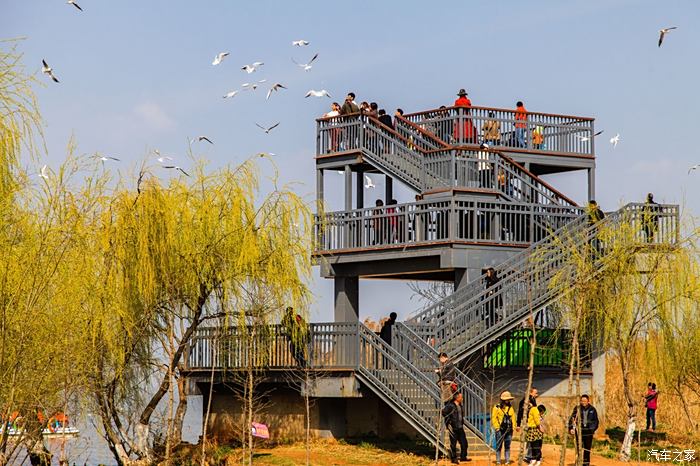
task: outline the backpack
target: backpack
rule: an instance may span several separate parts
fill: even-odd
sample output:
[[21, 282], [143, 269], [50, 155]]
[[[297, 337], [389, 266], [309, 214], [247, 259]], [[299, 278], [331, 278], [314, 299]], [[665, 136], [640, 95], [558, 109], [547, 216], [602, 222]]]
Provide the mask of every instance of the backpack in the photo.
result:
[[500, 425], [499, 430], [501, 433], [505, 434], [512, 431], [513, 429], [512, 420], [510, 415], [509, 414], [508, 410], [503, 411], [503, 409], [499, 407], [504, 414], [504, 417]]

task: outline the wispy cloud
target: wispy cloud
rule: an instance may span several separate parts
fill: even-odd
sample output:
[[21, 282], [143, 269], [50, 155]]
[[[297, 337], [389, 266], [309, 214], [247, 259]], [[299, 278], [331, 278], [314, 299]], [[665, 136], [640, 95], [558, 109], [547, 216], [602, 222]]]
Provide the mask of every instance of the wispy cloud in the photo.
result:
[[157, 130], [163, 131], [171, 129], [175, 127], [175, 121], [157, 104], [153, 102], [144, 102], [135, 107], [134, 112], [138, 118], [142, 119], [142, 122]]

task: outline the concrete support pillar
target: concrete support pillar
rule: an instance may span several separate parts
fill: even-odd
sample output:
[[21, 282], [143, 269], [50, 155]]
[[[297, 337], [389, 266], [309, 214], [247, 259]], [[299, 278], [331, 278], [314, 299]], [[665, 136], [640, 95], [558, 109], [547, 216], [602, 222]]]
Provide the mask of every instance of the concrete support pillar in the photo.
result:
[[477, 269], [455, 268], [454, 275], [454, 290], [457, 291], [471, 281], [477, 279], [481, 274], [481, 270]]
[[588, 199], [586, 200], [591, 200], [595, 199], [595, 168], [590, 168], [587, 170], [588, 180]]
[[605, 392], [606, 378], [606, 356], [605, 352], [598, 350], [594, 350], [592, 356], [592, 365], [591, 394], [594, 398], [596, 408], [602, 425], [606, 416]]
[[390, 176], [386, 176], [385, 179], [385, 199], [384, 201], [385, 205], [389, 204], [389, 200], [393, 199], [393, 180]]
[[364, 206], [364, 172], [359, 170], [358, 170], [356, 174], [356, 209], [362, 209]]
[[345, 197], [345, 210], [348, 211], [352, 210], [352, 171], [350, 165], [346, 165], [344, 173]]
[[335, 299], [334, 316], [335, 322], [354, 322], [359, 320], [359, 277], [353, 277], [335, 276], [334, 281], [334, 295]]

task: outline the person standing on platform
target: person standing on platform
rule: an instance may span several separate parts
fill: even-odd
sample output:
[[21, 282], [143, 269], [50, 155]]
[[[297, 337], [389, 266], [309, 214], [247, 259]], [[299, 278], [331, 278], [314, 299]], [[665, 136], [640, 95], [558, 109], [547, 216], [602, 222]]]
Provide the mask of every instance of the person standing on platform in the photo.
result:
[[515, 117], [515, 127], [517, 146], [522, 148], [526, 148], [527, 115], [527, 111], [522, 101], [518, 101], [516, 104]]
[[646, 242], [653, 243], [657, 231], [659, 226], [659, 213], [660, 209], [659, 204], [654, 201], [653, 193], [647, 193], [646, 201], [642, 210], [642, 227], [645, 237]]
[[380, 334], [380, 338], [384, 341], [391, 347], [392, 341], [392, 328], [397, 318], [397, 312], [391, 312], [388, 320], [384, 324], [381, 329]]
[[465, 89], [460, 89], [458, 92], [458, 99], [455, 100], [454, 105], [457, 109], [457, 116], [454, 125], [454, 139], [457, 144], [475, 144], [477, 135], [471, 117], [471, 108], [472, 104]]

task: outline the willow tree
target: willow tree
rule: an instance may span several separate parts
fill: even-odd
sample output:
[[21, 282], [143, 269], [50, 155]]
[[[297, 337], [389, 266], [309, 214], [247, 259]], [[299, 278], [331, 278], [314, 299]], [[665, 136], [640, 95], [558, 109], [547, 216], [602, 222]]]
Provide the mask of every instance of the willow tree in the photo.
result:
[[672, 242], [649, 244], [641, 240], [640, 221], [634, 210], [625, 210], [600, 224], [589, 226], [587, 232], [576, 241], [560, 241], [561, 269], [553, 283], [560, 287], [569, 284], [569, 289], [562, 302], [563, 322], [577, 339], [572, 347], [570, 366], [570, 393], [572, 375], [578, 367], [578, 343], [583, 336], [598, 347], [598, 351], [618, 360], [626, 407], [627, 428], [619, 456], [623, 460], [630, 460], [631, 443], [636, 424], [638, 394], [631, 385], [631, 379], [640, 351], [646, 351], [645, 346], [639, 344], [663, 327], [665, 316], [662, 308], [678, 301], [686, 291], [685, 284], [693, 269], [684, 269], [678, 261], [688, 253], [683, 243], [676, 244]]
[[[132, 458], [151, 459], [153, 455], [150, 429], [154, 412], [170, 389], [174, 374], [181, 369], [184, 353], [198, 327], [208, 321], [241, 322], [236, 316], [246, 315], [240, 304], [247, 285], [264, 282], [266, 292], [277, 300], [303, 308], [308, 298], [306, 283], [310, 269], [309, 242], [301, 225], [309, 225], [310, 213], [304, 201], [287, 189], [277, 189], [257, 203], [258, 177], [255, 163], [249, 161], [234, 169], [226, 168], [207, 175], [200, 165], [192, 180], [177, 177], [164, 186], [156, 177], [141, 176], [136, 190], [121, 188], [110, 198], [102, 213], [86, 266], [95, 271], [93, 281], [85, 284], [92, 292], [92, 306], [96, 311], [90, 323], [95, 340], [93, 381], [96, 405], [99, 410], [106, 439], [117, 460], [125, 464]], [[134, 436], [125, 428], [124, 405], [136, 413]], [[140, 387], [154, 376], [157, 380], [155, 391], [145, 393]], [[279, 308], [270, 308], [267, 318], [272, 319], [281, 312]], [[155, 351], [160, 343], [171, 350]], [[154, 367], [164, 365], [165, 371], [153, 371]]]
[[32, 164], [38, 164], [41, 144], [41, 120], [32, 88], [34, 80], [25, 73], [21, 63], [21, 56], [14, 47], [7, 51], [0, 51], [0, 381], [0, 417], [5, 420], [14, 419], [25, 429], [20, 442], [9, 442], [5, 428], [0, 437], [0, 463], [17, 460], [20, 446], [26, 446], [33, 464], [48, 461], [50, 456], [41, 439], [41, 429], [46, 425], [38, 420], [43, 415], [50, 416], [56, 411], [65, 411], [67, 404], [75, 399], [83, 381], [77, 316], [67, 311], [72, 308], [71, 292], [77, 285], [74, 272], [83, 259], [75, 246], [73, 231], [80, 229], [80, 219], [90, 207], [71, 194], [64, 180], [77, 166], [72, 158], [63, 169], [46, 179], [29, 174], [22, 169], [21, 158], [23, 150]]
[[[657, 363], [660, 380], [667, 388], [667, 394], [676, 397], [680, 402], [687, 424], [687, 432], [695, 432], [698, 423], [690, 408], [691, 402], [687, 399], [688, 391], [695, 394], [695, 399], [700, 398], [700, 249], [698, 245], [700, 230], [696, 230], [667, 258], [665, 266], [669, 273], [658, 278], [665, 283], [656, 288], [652, 298], [657, 303], [661, 319], [659, 332], [653, 336], [652, 347], [658, 357], [652, 359]], [[669, 295], [669, 291], [678, 290], [680, 294], [673, 293]]]

